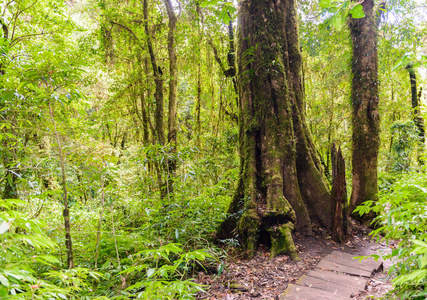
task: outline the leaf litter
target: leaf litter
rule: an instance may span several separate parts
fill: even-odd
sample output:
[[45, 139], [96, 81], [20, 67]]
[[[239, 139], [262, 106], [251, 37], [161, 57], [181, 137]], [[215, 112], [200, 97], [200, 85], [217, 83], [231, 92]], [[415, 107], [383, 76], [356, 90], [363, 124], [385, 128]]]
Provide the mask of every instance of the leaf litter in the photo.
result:
[[[196, 278], [196, 282], [207, 286], [205, 293], [199, 293], [196, 299], [216, 300], [214, 299], [237, 300], [246, 299], [279, 300], [289, 284], [293, 284], [303, 275], [315, 267], [322, 258], [335, 250], [341, 250], [359, 256], [368, 255], [389, 250], [389, 246], [384, 243], [374, 243], [368, 235], [369, 229], [353, 224], [353, 237], [346, 243], [342, 245], [333, 242], [325, 229], [313, 227], [313, 236], [294, 235], [294, 239], [301, 261], [295, 263], [286, 255], [280, 255], [270, 260], [268, 247], [261, 245], [253, 258], [249, 259], [235, 255], [229, 255], [227, 266], [220, 276], [215, 276], [200, 272]], [[384, 273], [379, 272], [369, 280], [365, 290], [353, 296], [352, 300], [374, 299], [382, 296], [391, 289], [390, 278]]]

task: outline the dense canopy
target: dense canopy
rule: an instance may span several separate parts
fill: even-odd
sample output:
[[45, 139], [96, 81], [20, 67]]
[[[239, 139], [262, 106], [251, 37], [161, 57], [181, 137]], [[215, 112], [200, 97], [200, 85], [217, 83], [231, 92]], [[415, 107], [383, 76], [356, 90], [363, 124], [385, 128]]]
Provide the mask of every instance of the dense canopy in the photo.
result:
[[272, 256], [288, 255], [297, 262], [300, 251], [294, 244], [295, 236], [319, 235], [319, 227], [338, 243], [346, 242], [358, 222], [376, 229], [371, 234], [400, 242], [390, 255], [402, 262], [392, 268], [397, 299], [422, 299], [427, 278], [425, 142], [425, 106], [427, 99], [427, 4], [424, 0], [376, 1], [215, 0], [12, 0], [0, 2], [0, 253], [0, 299], [205, 299], [204, 288], [193, 280], [198, 271], [216, 275], [226, 272], [227, 259], [235, 255], [253, 256], [265, 245]]

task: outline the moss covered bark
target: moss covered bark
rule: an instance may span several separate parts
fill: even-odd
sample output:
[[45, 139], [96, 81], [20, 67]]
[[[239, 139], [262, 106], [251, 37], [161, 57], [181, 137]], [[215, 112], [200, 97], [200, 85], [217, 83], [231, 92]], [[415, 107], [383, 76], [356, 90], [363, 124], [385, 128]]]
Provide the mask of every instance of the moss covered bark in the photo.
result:
[[[352, 89], [351, 98], [352, 102], [353, 142], [352, 169], [352, 179], [353, 187], [351, 196], [350, 211], [367, 200], [376, 200], [378, 192], [378, 177], [377, 170], [380, 141], [380, 123], [378, 105], [379, 101], [378, 90], [378, 64], [377, 41], [377, 28], [376, 24], [373, 0], [365, 0], [362, 4], [366, 17], [358, 19], [350, 19], [349, 24], [353, 48], [352, 69]], [[352, 216], [368, 223], [374, 217], [369, 215], [361, 216], [357, 212]]]
[[229, 217], [221, 226], [217, 235], [221, 239], [238, 235], [251, 256], [260, 242], [271, 244], [271, 257], [283, 253], [289, 253], [294, 260], [299, 259], [290, 233], [295, 228], [305, 234], [311, 234], [311, 219], [325, 226], [330, 225], [330, 196], [326, 182], [323, 178], [319, 161], [306, 125], [304, 115], [302, 73], [297, 24], [296, 3], [292, 1], [245, 0], [239, 4], [237, 44], [238, 87], [240, 110], [240, 138], [241, 168], [238, 188], [229, 209]]

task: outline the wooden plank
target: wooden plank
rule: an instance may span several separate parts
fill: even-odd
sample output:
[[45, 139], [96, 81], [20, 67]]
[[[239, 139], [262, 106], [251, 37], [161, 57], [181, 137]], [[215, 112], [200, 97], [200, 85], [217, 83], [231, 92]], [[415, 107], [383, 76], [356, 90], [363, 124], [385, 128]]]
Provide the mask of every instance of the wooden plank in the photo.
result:
[[371, 259], [360, 261], [352, 259], [354, 255], [342, 252], [335, 251], [323, 258], [318, 264], [314, 270], [311, 270], [297, 281], [295, 285], [290, 284], [285, 292], [280, 299], [285, 300], [315, 300], [348, 299], [354, 294], [365, 288], [366, 282], [373, 272], [382, 269], [382, 262]]
[[366, 283], [366, 279], [362, 277], [356, 276], [352, 276], [345, 274], [332, 272], [330, 271], [322, 271], [318, 269], [314, 269], [316, 270], [311, 270], [305, 275], [312, 277], [324, 280], [330, 282], [338, 284], [344, 286], [349, 286], [354, 287], [359, 290], [363, 290], [365, 287]]
[[333, 263], [339, 264], [350, 267], [370, 272], [374, 272], [374, 267], [368, 266], [370, 265], [365, 265], [357, 260], [351, 260], [344, 258], [339, 257], [331, 254], [329, 254], [322, 259], [326, 261]]
[[310, 271], [305, 275], [300, 278], [296, 283], [296, 285], [304, 286], [318, 289], [327, 291], [340, 296], [346, 297], [347, 299], [361, 290], [364, 290], [366, 282], [366, 279], [361, 280], [361, 277], [356, 277], [340, 273], [336, 273], [328, 271], [323, 272], [321, 271]]
[[380, 258], [377, 262], [372, 258], [363, 259], [359, 263], [359, 259], [354, 259], [352, 258], [360, 255], [355, 255], [347, 253], [340, 251], [333, 251], [330, 255], [333, 257], [346, 260], [350, 263], [355, 263], [349, 266], [354, 266], [358, 265], [359, 267], [358, 268], [369, 270], [369, 268], [371, 268], [376, 272], [382, 270], [383, 264], [383, 262]]
[[349, 297], [342, 296], [337, 293], [325, 291], [320, 289], [307, 287], [305, 286], [301, 286], [290, 284], [283, 295], [279, 298], [282, 300], [348, 300]]
[[348, 266], [337, 263], [332, 262], [325, 260], [322, 259], [318, 264], [316, 268], [323, 270], [328, 270], [340, 272], [358, 276], [370, 277], [372, 273], [371, 271], [368, 271]]

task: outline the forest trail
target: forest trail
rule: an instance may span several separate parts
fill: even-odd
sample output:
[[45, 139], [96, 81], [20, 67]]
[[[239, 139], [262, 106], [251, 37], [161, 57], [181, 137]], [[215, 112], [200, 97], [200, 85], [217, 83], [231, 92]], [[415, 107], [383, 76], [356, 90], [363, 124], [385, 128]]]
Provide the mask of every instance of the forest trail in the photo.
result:
[[[354, 224], [353, 236], [347, 243], [340, 245], [333, 242], [327, 232], [321, 228], [313, 227], [315, 235], [311, 236], [294, 235], [295, 242], [301, 261], [297, 263], [293, 262], [286, 254], [270, 259], [268, 247], [261, 247], [256, 256], [251, 259], [239, 256], [230, 256], [227, 263], [227, 267], [221, 275], [210, 275], [203, 272], [199, 273], [195, 282], [208, 286], [206, 293], [200, 293], [196, 299], [213, 300], [225, 299], [230, 300], [280, 300], [289, 286], [295, 285], [305, 276], [315, 271], [325, 273], [327, 268], [323, 264], [327, 261], [338, 262], [338, 258], [334, 258], [331, 254], [337, 252], [344, 252], [351, 256], [348, 260], [352, 263], [360, 264], [358, 260], [351, 259], [357, 256], [368, 256], [372, 254], [386, 254], [397, 246], [393, 244], [376, 243], [370, 239], [368, 229]], [[358, 267], [353, 269], [360, 270], [357, 274], [363, 282], [363, 287], [356, 289], [352, 300], [361, 300], [373, 296], [377, 298], [385, 294], [391, 287], [388, 274], [379, 271], [371, 279], [370, 272], [379, 267], [374, 265], [371, 270], [363, 271], [365, 267]], [[384, 270], [390, 266], [390, 261], [385, 261]], [[362, 260], [361, 265], [365, 265], [368, 260]], [[332, 299], [342, 299], [333, 295]], [[307, 282], [309, 286], [315, 284]], [[317, 296], [315, 300], [321, 300]]]
[[371, 258], [362, 260], [353, 259], [354, 255], [340, 251], [334, 251], [322, 259], [315, 268], [311, 270], [300, 278], [295, 284], [289, 284], [287, 289], [280, 299], [285, 300], [311, 300], [350, 299], [360, 291], [364, 290], [369, 278], [375, 273], [382, 270], [383, 266], [383, 262], [379, 260], [377, 261]]

